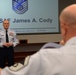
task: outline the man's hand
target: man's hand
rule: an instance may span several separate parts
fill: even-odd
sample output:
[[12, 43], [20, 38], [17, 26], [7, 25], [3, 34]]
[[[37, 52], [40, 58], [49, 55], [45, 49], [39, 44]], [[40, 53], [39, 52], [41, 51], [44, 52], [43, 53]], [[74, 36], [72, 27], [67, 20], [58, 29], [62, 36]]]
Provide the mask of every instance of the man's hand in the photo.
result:
[[60, 43], [60, 45], [64, 45], [65, 44], [64, 40], [61, 40]]
[[13, 44], [14, 43], [11, 42], [7, 43], [8, 47], [12, 46]]
[[13, 43], [9, 42], [11, 43], [3, 43], [3, 46], [9, 47], [13, 45]]

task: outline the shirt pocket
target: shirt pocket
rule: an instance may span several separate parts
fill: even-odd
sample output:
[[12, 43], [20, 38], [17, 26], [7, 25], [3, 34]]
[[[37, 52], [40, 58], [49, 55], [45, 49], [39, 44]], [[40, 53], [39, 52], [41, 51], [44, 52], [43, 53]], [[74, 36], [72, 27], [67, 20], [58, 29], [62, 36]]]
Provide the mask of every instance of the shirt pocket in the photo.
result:
[[4, 42], [5, 41], [5, 37], [6, 36], [2, 35], [0, 37], [0, 42]]

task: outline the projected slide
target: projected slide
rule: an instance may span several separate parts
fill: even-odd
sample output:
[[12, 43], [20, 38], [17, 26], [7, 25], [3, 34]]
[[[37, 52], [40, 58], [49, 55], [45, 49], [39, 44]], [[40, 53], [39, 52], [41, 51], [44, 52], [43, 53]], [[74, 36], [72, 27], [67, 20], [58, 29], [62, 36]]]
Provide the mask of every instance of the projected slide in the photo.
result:
[[59, 31], [58, 16], [58, 0], [1, 0], [0, 3], [0, 31], [3, 27], [2, 26], [2, 22], [5, 18], [6, 19], [10, 20], [10, 28], [17, 32], [19, 34], [24, 34], [39, 33], [58, 33]]

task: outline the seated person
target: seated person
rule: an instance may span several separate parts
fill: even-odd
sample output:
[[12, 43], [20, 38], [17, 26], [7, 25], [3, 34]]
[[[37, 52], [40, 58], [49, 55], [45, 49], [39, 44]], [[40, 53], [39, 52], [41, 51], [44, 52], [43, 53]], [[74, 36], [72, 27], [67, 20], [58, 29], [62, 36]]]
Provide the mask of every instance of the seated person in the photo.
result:
[[61, 46], [63, 47], [57, 48], [48, 48], [39, 50], [38, 52], [33, 55], [32, 54], [29, 58], [29, 56], [25, 59], [23, 63], [18, 63], [10, 67], [6, 67], [2, 69], [0, 69], [1, 75], [76, 75], [76, 4], [72, 4], [74, 5], [71, 5], [67, 7], [61, 12], [60, 17], [60, 25], [62, 37], [65, 42], [65, 45]]

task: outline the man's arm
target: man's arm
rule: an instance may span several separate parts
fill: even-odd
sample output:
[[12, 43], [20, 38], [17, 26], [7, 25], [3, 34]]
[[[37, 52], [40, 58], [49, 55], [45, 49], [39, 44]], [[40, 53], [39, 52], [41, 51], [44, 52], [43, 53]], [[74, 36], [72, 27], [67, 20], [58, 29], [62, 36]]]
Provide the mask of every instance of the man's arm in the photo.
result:
[[0, 75], [1, 75], [2, 68], [0, 68]]
[[19, 44], [19, 39], [18, 41], [17, 35], [14, 31], [13, 34], [13, 38], [14, 38], [12, 43], [10, 42], [9, 44], [14, 46], [12, 47], [14, 47]]
[[40, 68], [40, 57], [39, 53], [37, 53], [35, 54], [30, 57], [25, 58], [24, 62], [23, 63], [19, 62], [21, 63], [17, 63], [10, 67], [5, 67], [4, 69], [0, 69], [1, 75], [39, 75], [41, 73], [38, 71], [42, 71], [38, 68]]

